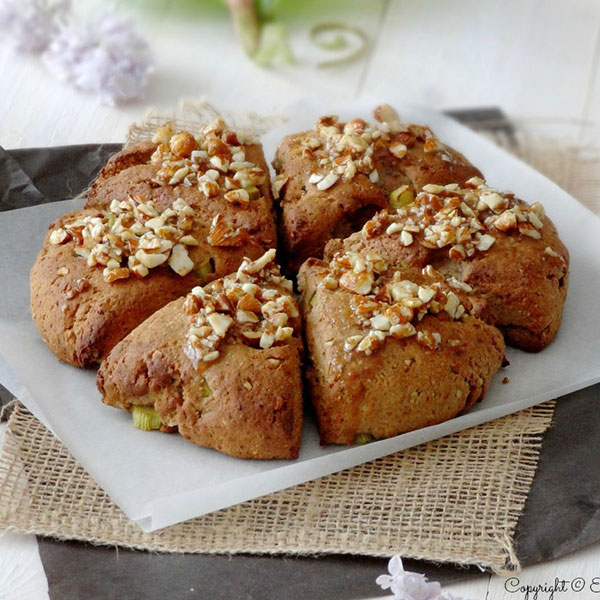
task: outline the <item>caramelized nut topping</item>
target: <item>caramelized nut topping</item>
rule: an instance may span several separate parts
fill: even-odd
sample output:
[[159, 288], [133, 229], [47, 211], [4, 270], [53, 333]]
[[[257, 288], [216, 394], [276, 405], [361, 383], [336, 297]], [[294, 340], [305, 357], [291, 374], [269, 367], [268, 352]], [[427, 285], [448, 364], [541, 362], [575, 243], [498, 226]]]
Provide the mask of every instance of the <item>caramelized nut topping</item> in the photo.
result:
[[149, 161], [160, 165], [154, 182], [160, 185], [189, 186], [196, 185], [201, 192], [209, 198], [229, 191], [228, 200], [246, 208], [250, 203], [249, 189], [262, 184], [266, 181], [266, 172], [253, 162], [246, 160], [246, 150], [240, 141], [237, 133], [229, 129], [223, 121], [219, 119], [207, 126], [195, 137], [188, 131], [174, 132], [172, 125], [168, 123], [158, 128], [153, 138], [157, 148]]
[[197, 370], [220, 357], [220, 346], [225, 338], [233, 336], [243, 343], [262, 349], [287, 343], [293, 336], [295, 327], [289, 325], [300, 316], [295, 302], [291, 295], [292, 283], [283, 277], [274, 261], [276, 252], [273, 248], [255, 261], [244, 259], [237, 272], [204, 287], [195, 287], [184, 301], [183, 310], [190, 318], [184, 351]]
[[431, 281], [426, 285], [421, 285], [413, 281], [402, 279], [397, 271], [391, 280], [383, 280], [382, 276], [387, 270], [388, 266], [382, 257], [374, 253], [362, 254], [354, 252], [337, 253], [330, 263], [328, 272], [319, 283], [319, 287], [330, 290], [336, 289], [337, 285], [353, 294], [350, 301], [356, 324], [369, 331], [364, 335], [353, 335], [346, 340], [344, 347], [345, 352], [356, 351], [369, 355], [384, 343], [387, 337], [402, 339], [417, 335], [417, 342], [431, 349], [437, 348], [442, 343], [440, 334], [417, 328], [418, 324], [426, 314], [438, 314], [443, 311], [452, 319], [459, 320], [465, 313], [465, 309], [456, 294], [443, 286], [444, 277], [430, 266], [423, 269], [423, 275]]
[[425, 185], [422, 192], [409, 204], [401, 207], [393, 215], [383, 211], [365, 224], [361, 233], [367, 239], [375, 237], [384, 232], [388, 235], [398, 235], [399, 244], [409, 246], [415, 243], [415, 234], [420, 234], [418, 242], [429, 249], [448, 247], [448, 254], [451, 259], [460, 260], [473, 256], [476, 251], [484, 252], [490, 249], [496, 241], [495, 233], [509, 233], [513, 231], [537, 239], [541, 238], [540, 230], [544, 228], [539, 205], [528, 206], [515, 198], [512, 194], [503, 194], [491, 188], [480, 178], [473, 177], [462, 188], [456, 184], [441, 185], [431, 184]]
[[189, 234], [193, 224], [191, 207], [181, 199], [177, 199], [171, 207], [159, 212], [151, 201], [146, 202], [140, 195], [123, 201], [113, 200], [108, 210], [95, 215], [73, 220], [50, 233], [50, 244], [59, 245], [72, 240], [75, 244], [74, 253], [86, 259], [90, 267], [103, 266], [103, 278], [109, 283], [134, 275], [139, 278], [147, 277], [149, 270], [168, 262], [173, 271], [182, 276], [187, 275], [194, 266], [188, 254], [186, 246], [198, 244], [195, 238]]
[[238, 228], [234, 228], [228, 223], [227, 223], [222, 215], [218, 214], [213, 219], [207, 240], [211, 246], [218, 247], [236, 247], [243, 246], [248, 240], [248, 232], [244, 229]]
[[[455, 158], [429, 129], [421, 126], [401, 124], [395, 110], [387, 105], [381, 105], [374, 110], [375, 123], [369, 125], [359, 118], [344, 123], [336, 116], [320, 117], [313, 130], [307, 133], [301, 144], [303, 155], [315, 160], [319, 169], [309, 175], [308, 182], [321, 191], [327, 190], [340, 181], [352, 180], [358, 173], [368, 176], [370, 181], [376, 185], [379, 181], [379, 173], [374, 158], [376, 146], [382, 146], [388, 150], [390, 154], [400, 160], [405, 156], [408, 150], [408, 145], [418, 138], [422, 140], [427, 152], [441, 152], [445, 161], [452, 162]], [[278, 181], [276, 192], [277, 196], [288, 178]]]

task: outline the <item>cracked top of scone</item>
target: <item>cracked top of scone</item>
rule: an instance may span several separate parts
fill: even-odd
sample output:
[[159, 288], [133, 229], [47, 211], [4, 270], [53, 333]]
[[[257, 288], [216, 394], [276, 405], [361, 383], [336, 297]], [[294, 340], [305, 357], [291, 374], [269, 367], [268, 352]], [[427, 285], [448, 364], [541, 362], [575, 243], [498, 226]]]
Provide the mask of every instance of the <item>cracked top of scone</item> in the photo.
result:
[[327, 239], [347, 236], [358, 229], [379, 210], [395, 206], [400, 195], [413, 197], [427, 183], [463, 182], [481, 173], [461, 155], [439, 141], [428, 127], [401, 123], [396, 113], [388, 106], [380, 106], [375, 112], [376, 121], [372, 124], [357, 118], [344, 123], [336, 116], [321, 117], [313, 129], [288, 136], [280, 144], [273, 164], [277, 172], [273, 188], [281, 206], [282, 238], [294, 271], [308, 255], [320, 257]]
[[[356, 352], [370, 355], [385, 343], [388, 338], [401, 339], [414, 337], [419, 344], [434, 350], [443, 342], [440, 334], [419, 325], [426, 315], [435, 316], [440, 319], [460, 321], [467, 312], [459, 297], [452, 288], [452, 284], [430, 266], [422, 270], [411, 267], [391, 268], [385, 259], [375, 252], [360, 253], [350, 251], [336, 254], [328, 264], [310, 259], [300, 272], [300, 287], [306, 292], [306, 272], [315, 269], [319, 281], [315, 289], [323, 288], [331, 291], [339, 289], [349, 294], [348, 303], [354, 325], [363, 330], [347, 338], [344, 344], [344, 351], [349, 353]], [[443, 340], [444, 345], [457, 346], [461, 344], [460, 338]]]
[[184, 352], [198, 370], [203, 370], [206, 366], [219, 358], [221, 346], [226, 339], [257, 348], [266, 349], [287, 343], [291, 339], [300, 335], [299, 311], [291, 294], [292, 282], [283, 277], [275, 260], [275, 250], [271, 249], [255, 262], [245, 259], [235, 273], [213, 282], [205, 287], [197, 286], [186, 297], [182, 309], [188, 316], [188, 327]]

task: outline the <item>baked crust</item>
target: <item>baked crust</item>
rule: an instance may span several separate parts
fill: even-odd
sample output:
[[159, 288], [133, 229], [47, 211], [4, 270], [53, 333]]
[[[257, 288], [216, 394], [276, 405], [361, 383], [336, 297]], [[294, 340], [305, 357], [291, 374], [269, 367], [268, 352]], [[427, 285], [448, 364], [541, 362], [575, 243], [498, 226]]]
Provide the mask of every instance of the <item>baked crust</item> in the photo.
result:
[[[300, 306], [304, 321], [308, 360], [306, 373], [317, 417], [321, 443], [353, 444], [362, 439], [382, 439], [445, 421], [468, 409], [485, 395], [493, 376], [501, 366], [504, 355], [504, 342], [498, 330], [471, 316], [464, 316], [458, 321], [439, 315], [425, 315], [416, 326], [417, 330], [439, 334], [442, 342], [435, 348], [429, 348], [418, 342], [416, 335], [402, 339], [389, 338], [370, 354], [345, 349], [346, 342], [354, 336], [363, 336], [365, 332], [357, 322], [351, 307], [352, 293], [342, 287], [328, 289], [320, 284], [329, 271], [325, 262], [310, 258], [301, 268], [298, 278], [301, 295]], [[432, 282], [418, 270], [409, 267], [401, 270], [401, 277], [420, 283]]]
[[302, 347], [299, 317], [292, 315], [288, 323], [294, 331], [285, 343], [264, 349], [244, 343], [237, 326], [233, 326], [219, 347], [218, 359], [195, 363], [186, 345], [189, 338], [190, 316], [186, 312], [185, 298], [179, 298], [155, 313], [116, 346], [98, 370], [97, 384], [105, 404], [128, 410], [137, 405], [153, 408], [161, 418], [166, 431], [176, 430], [191, 442], [240, 458], [281, 459], [296, 458], [300, 447], [302, 424], [302, 385], [300, 371]]

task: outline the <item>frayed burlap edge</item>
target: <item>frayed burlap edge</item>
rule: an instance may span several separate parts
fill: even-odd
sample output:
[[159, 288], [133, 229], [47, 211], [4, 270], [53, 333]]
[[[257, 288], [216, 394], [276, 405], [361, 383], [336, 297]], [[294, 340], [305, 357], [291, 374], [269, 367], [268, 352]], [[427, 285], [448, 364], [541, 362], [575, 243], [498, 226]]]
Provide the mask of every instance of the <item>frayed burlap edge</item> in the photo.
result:
[[177, 128], [186, 130], [196, 134], [206, 125], [212, 123], [217, 119], [222, 119], [238, 133], [238, 137], [247, 141], [256, 141], [269, 130], [285, 121], [285, 117], [275, 114], [268, 116], [261, 115], [257, 113], [240, 111], [231, 112], [217, 109], [204, 98], [197, 100], [182, 100], [177, 108], [167, 112], [150, 109], [141, 121], [130, 125], [126, 138], [126, 145], [151, 139], [157, 127], [167, 122], [172, 122]]
[[0, 463], [0, 528], [92, 543], [163, 552], [285, 554], [295, 555], [348, 554], [388, 557], [396, 554], [416, 559], [478, 566], [503, 574], [521, 569], [511, 540], [535, 473], [543, 434], [551, 422], [554, 406], [552, 402], [356, 467], [152, 533], [146, 533], [129, 520], [73, 458], [63, 444], [20, 404], [10, 416]]

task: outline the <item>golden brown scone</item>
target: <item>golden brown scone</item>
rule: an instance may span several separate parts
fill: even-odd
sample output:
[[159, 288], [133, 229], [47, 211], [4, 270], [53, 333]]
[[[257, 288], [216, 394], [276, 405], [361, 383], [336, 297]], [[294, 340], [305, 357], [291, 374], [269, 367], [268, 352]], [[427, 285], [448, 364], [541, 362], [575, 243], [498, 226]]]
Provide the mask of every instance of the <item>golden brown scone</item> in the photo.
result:
[[195, 137], [185, 131], [176, 132], [169, 123], [158, 129], [152, 142], [143, 142], [127, 147], [112, 157], [88, 191], [86, 208], [107, 209], [115, 198], [140, 197], [146, 202], [152, 202], [159, 211], [167, 209], [179, 198], [192, 207], [199, 230], [199, 249], [214, 268], [213, 278], [221, 277], [236, 270], [243, 257], [258, 258], [268, 249], [276, 247], [277, 239], [268, 170], [261, 147], [258, 143], [244, 143], [220, 120], [206, 127]]
[[409, 194], [417, 193], [425, 183], [462, 182], [479, 173], [462, 155], [441, 143], [428, 128], [415, 125], [401, 125], [395, 112], [389, 107], [379, 107], [374, 114], [378, 123], [368, 124], [358, 118], [344, 124], [335, 117], [322, 117], [313, 130], [287, 136], [280, 144], [273, 165], [277, 173], [273, 188], [279, 196], [280, 234], [290, 272], [295, 273], [305, 259], [311, 256], [321, 257], [326, 243], [330, 238], [343, 238], [356, 231], [378, 211], [390, 207], [390, 195], [404, 186]]
[[273, 261], [274, 249], [256, 262], [244, 261], [237, 273], [195, 289], [186, 297], [174, 301], [150, 317], [115, 347], [99, 369], [97, 383], [104, 403], [130, 411], [144, 407], [161, 418], [156, 425], [166, 432], [175, 430], [192, 442], [239, 458], [288, 459], [297, 457], [301, 439], [302, 419], [302, 386], [300, 374], [301, 341], [299, 316], [295, 302], [290, 294], [291, 283], [282, 278]]
[[382, 212], [349, 238], [330, 242], [326, 250], [326, 257], [331, 257], [342, 248], [354, 251], [372, 251], [382, 254], [394, 265], [431, 266], [445, 277], [450, 278], [459, 295], [473, 305], [472, 314], [500, 328], [509, 344], [527, 351], [540, 351], [552, 341], [560, 326], [568, 285], [569, 253], [559, 238], [555, 228], [539, 203], [530, 206], [510, 194], [502, 193], [489, 187], [480, 178], [474, 178], [461, 187], [457, 185], [440, 186], [426, 185], [424, 191], [412, 203], [400, 208], [396, 214]]
[[309, 259], [303, 265], [298, 276], [301, 292], [300, 309], [303, 316], [309, 361], [307, 375], [322, 443], [354, 444], [384, 438], [445, 421], [468, 409], [484, 396], [492, 378], [501, 365], [504, 357], [504, 341], [498, 330], [467, 314], [458, 298], [443, 280], [414, 268], [389, 269], [386, 262], [378, 254], [350, 252], [336, 255], [329, 265], [317, 259]]
[[[112, 157], [92, 187], [86, 209], [67, 214], [52, 225], [30, 276], [32, 315], [45, 342], [60, 359], [80, 367], [88, 367], [101, 360], [115, 344], [152, 313], [192, 288], [235, 271], [245, 256], [255, 259], [277, 243], [267, 169], [260, 147], [256, 145], [242, 146], [234, 133], [219, 122], [205, 128], [197, 139], [186, 132], [175, 133], [168, 124], [158, 129], [155, 142], [129, 147]], [[182, 176], [181, 168], [190, 172], [187, 180], [174, 181]]]

